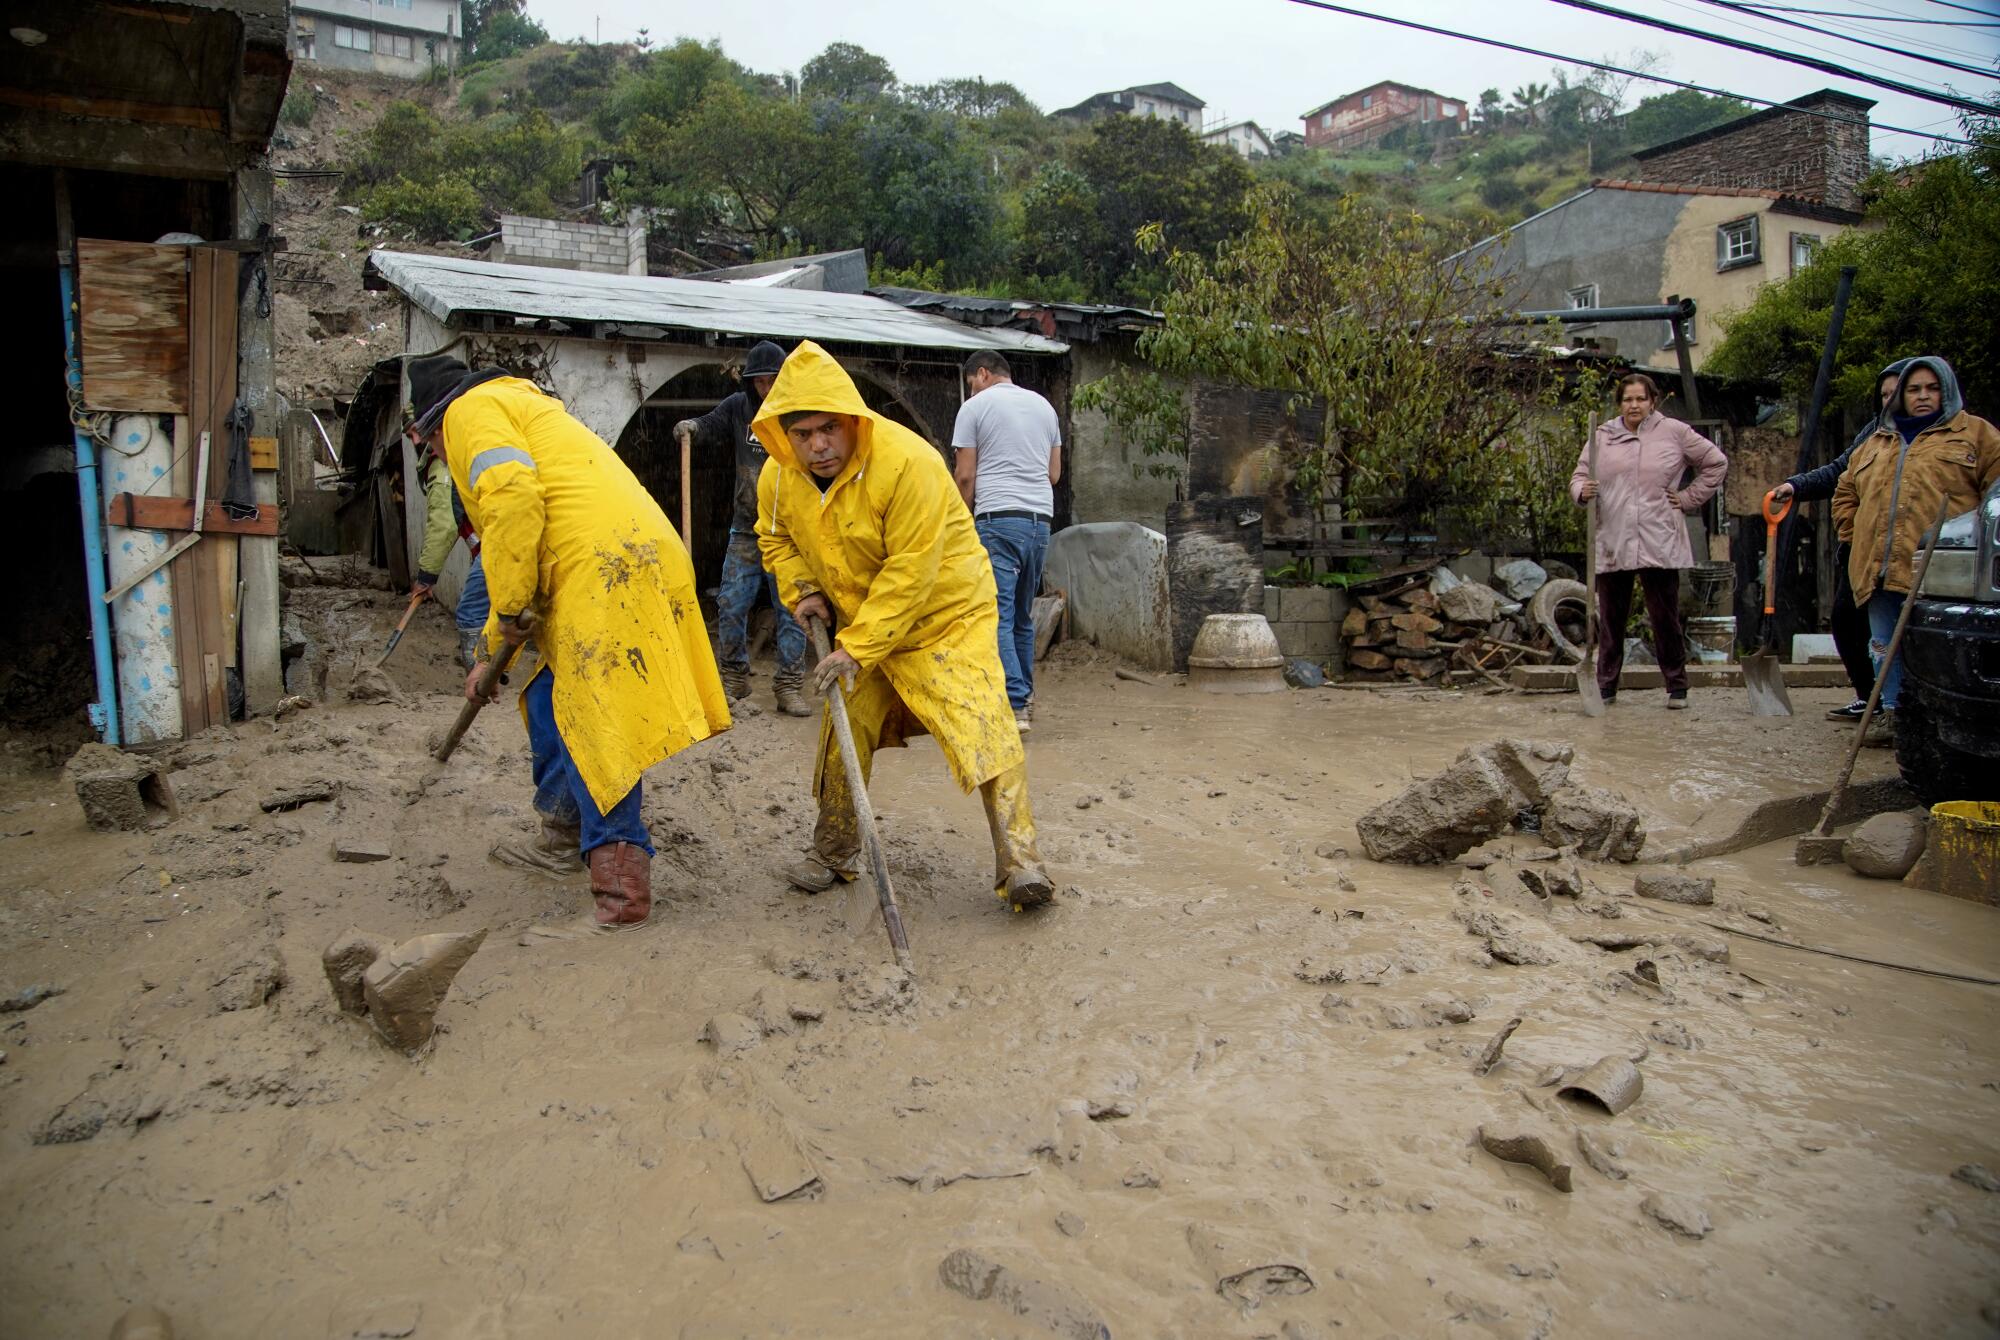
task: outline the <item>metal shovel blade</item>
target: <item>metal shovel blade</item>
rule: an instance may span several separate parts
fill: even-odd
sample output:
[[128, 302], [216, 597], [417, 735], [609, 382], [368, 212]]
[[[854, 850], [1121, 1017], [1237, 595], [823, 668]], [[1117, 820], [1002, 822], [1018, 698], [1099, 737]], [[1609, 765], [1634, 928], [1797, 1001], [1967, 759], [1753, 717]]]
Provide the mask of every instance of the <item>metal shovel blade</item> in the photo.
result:
[[1579, 704], [1584, 715], [1588, 717], [1602, 717], [1607, 711], [1597, 680], [1595, 670], [1595, 654], [1586, 655], [1576, 668], [1576, 679], [1579, 696]]
[[1765, 648], [1742, 660], [1741, 668], [1752, 715], [1766, 717], [1789, 717], [1794, 713], [1783, 675], [1782, 662], [1774, 652]]

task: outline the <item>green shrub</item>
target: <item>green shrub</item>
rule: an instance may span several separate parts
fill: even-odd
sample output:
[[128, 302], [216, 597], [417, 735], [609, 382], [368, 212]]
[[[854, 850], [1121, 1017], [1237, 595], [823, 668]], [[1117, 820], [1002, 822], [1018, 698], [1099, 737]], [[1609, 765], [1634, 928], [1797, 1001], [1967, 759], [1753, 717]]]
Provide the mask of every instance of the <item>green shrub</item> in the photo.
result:
[[310, 88], [293, 86], [288, 90], [281, 106], [279, 120], [284, 124], [295, 127], [305, 127], [310, 124], [315, 110], [315, 97]]
[[419, 239], [434, 241], [468, 238], [481, 228], [486, 218], [480, 192], [464, 174], [453, 172], [421, 183], [404, 176], [372, 188], [365, 195], [364, 216], [369, 220], [403, 228]]

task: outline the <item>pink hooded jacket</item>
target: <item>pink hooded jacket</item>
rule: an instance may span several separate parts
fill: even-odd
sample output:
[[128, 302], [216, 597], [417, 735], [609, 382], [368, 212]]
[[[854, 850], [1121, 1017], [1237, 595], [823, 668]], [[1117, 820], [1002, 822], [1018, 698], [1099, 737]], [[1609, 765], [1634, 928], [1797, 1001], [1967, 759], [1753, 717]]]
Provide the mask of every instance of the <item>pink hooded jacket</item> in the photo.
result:
[[[1718, 491], [1728, 471], [1725, 453], [1689, 425], [1654, 411], [1633, 432], [1617, 416], [1595, 428], [1593, 438], [1597, 445], [1596, 473], [1599, 484], [1596, 560], [1598, 572], [1631, 571], [1646, 568], [1684, 569], [1692, 566], [1694, 560], [1684, 516], [1666, 501], [1665, 490], [1678, 484], [1686, 468], [1695, 467], [1698, 476], [1681, 493], [1683, 510], [1693, 512]], [[1569, 485], [1571, 500], [1581, 504], [1580, 491], [1589, 476], [1589, 445], [1584, 446]]]

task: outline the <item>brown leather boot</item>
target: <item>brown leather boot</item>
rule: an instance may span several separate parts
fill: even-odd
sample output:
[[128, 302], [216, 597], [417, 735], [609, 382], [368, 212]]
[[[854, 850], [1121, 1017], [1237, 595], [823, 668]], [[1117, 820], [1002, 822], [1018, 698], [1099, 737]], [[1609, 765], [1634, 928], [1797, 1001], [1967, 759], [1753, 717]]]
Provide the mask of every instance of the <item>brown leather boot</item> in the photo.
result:
[[804, 674], [802, 666], [787, 673], [781, 669], [774, 677], [774, 695], [779, 712], [792, 717], [809, 717], [817, 714], [818, 709], [804, 689]]
[[631, 843], [615, 842], [593, 849], [588, 856], [592, 891], [596, 906], [596, 921], [599, 926], [616, 929], [639, 925], [649, 918], [652, 898], [650, 884], [650, 857], [644, 848]]

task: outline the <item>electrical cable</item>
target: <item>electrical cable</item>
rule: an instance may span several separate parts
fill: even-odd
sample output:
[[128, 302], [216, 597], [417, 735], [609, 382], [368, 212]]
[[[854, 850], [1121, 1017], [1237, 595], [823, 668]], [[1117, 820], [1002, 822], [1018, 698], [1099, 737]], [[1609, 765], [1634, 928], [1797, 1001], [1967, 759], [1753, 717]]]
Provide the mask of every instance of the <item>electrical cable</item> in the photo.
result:
[[2000, 106], [1990, 101], [1977, 101], [1946, 92], [1934, 92], [1900, 81], [1872, 76], [1844, 65], [1734, 38], [1590, 0], [1550, 0], [1555, 4], [1741, 50], [1809, 68], [1944, 105], [1953, 106], [1977, 115], [1990, 116], [2000, 112]]
[[1973, 28], [2000, 27], [2000, 22], [1976, 23], [1945, 19], [1929, 19], [1884, 13], [1868, 14], [1849, 11], [1826, 10], [1760, 3], [1743, 6], [1755, 10], [1803, 14], [1816, 16], [1846, 18], [1876, 22], [1891, 22]]
[[[1902, 77], [1901, 71], [1876, 59], [1850, 54], [1836, 48], [1796, 38], [1790, 40], [1801, 50], [1814, 52], [1892, 77]], [[1694, 15], [1736, 28], [1761, 39], [1773, 36], [1768, 31], [1745, 19], [1709, 14], [1697, 7], [1693, 0], [1661, 0], [1667, 5]], [[1934, 92], [1945, 91], [1950, 87], [1938, 80], [1923, 86]], [[1838, 40], [1838, 34], [1827, 34]]]
[[[1759, 107], [1785, 109], [1813, 118], [1853, 123], [1856, 119], [1662, 76], [1599, 61], [1571, 56], [1497, 39], [1362, 10], [1324, 0], [1286, 0], [1289, 3], [1412, 30], [1629, 77], [1710, 96], [1730, 98]], [[1860, 123], [1874, 130], [1907, 135], [1936, 142], [1972, 147], [1974, 140], [1869, 121]]]
[[1929, 56], [1857, 37], [1848, 36], [1791, 19], [1769, 14], [1758, 14], [1749, 6], [1734, 0], [1699, 0], [1704, 4], [1729, 11], [1749, 13], [1766, 21], [1800, 29], [1908, 59], [1916, 60], [1984, 78], [2000, 78], [2000, 73], [1990, 68], [1982, 68], [1933, 56]]
[[1928, 0], [1929, 3], [1933, 3], [1943, 7], [1981, 15], [1987, 18], [2000, 18], [2000, 11], [1979, 9], [1964, 5], [1953, 3], [1949, 0]]

